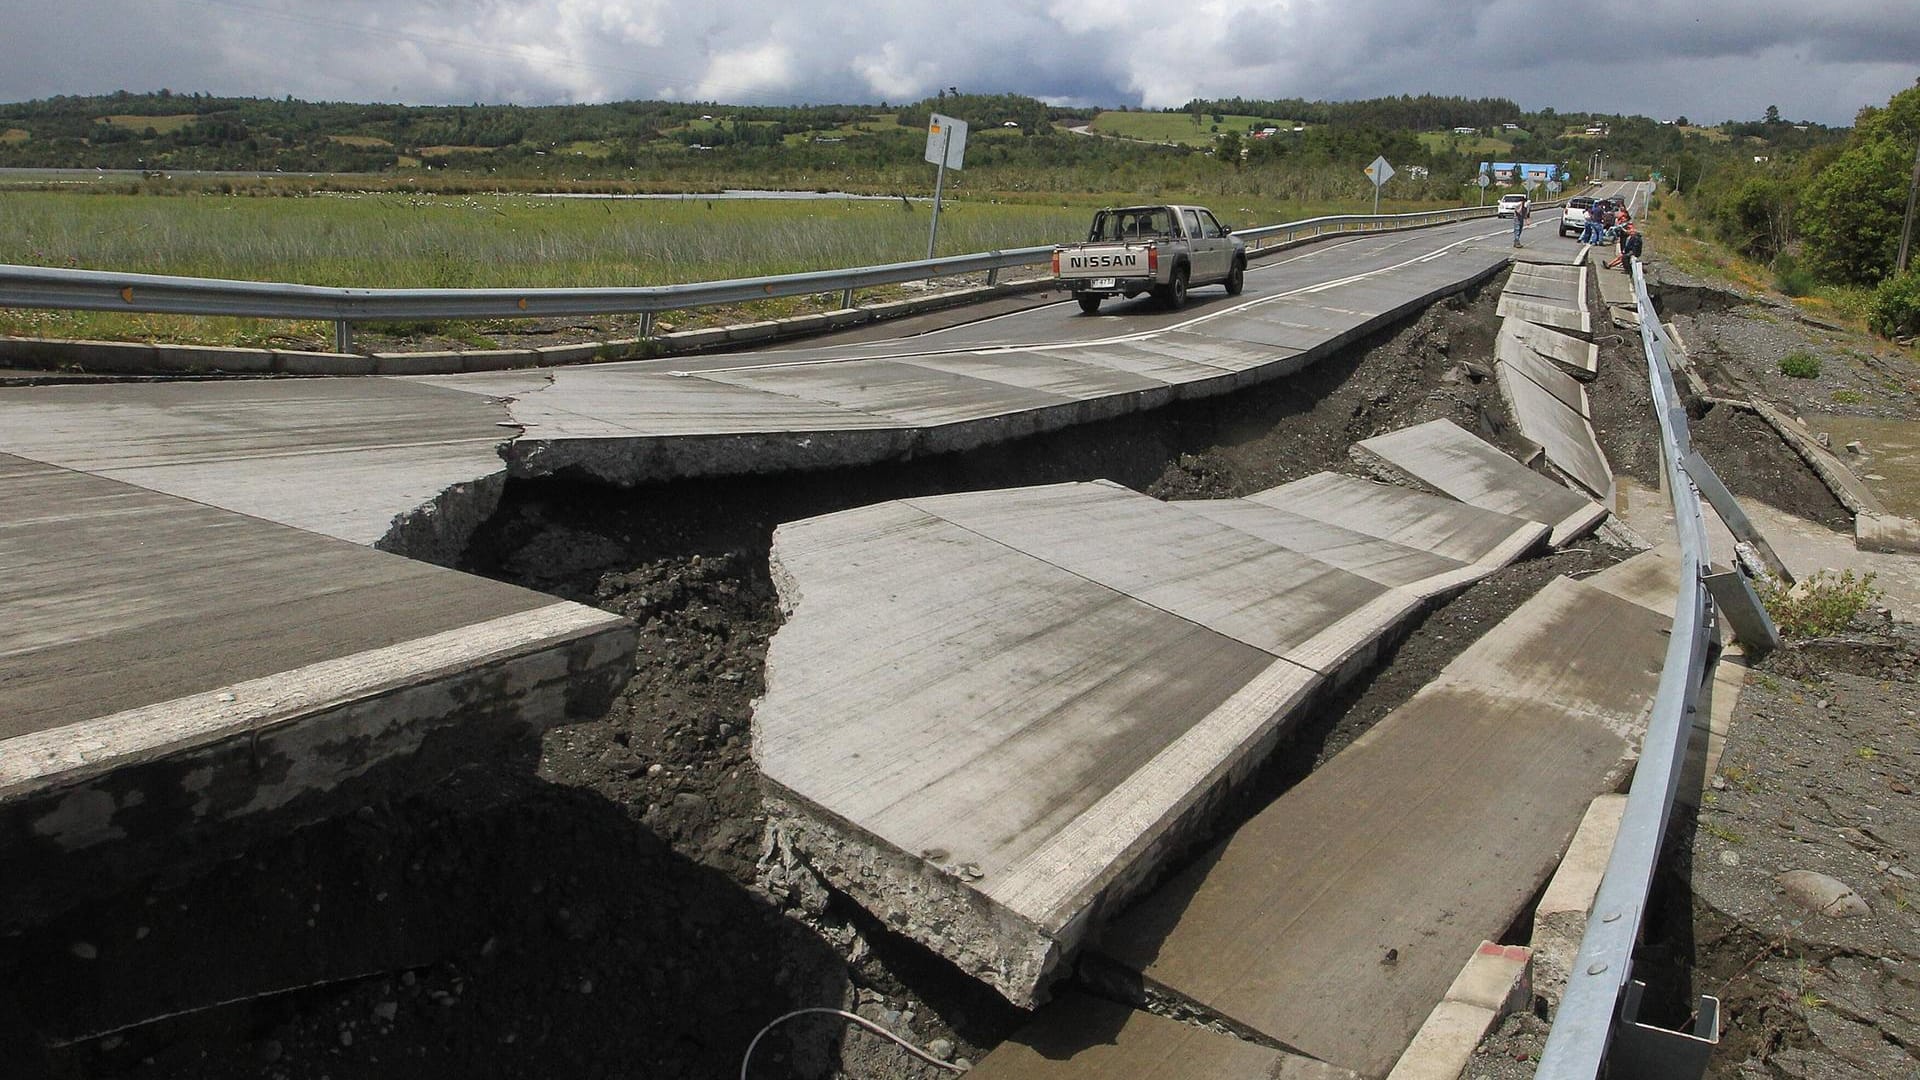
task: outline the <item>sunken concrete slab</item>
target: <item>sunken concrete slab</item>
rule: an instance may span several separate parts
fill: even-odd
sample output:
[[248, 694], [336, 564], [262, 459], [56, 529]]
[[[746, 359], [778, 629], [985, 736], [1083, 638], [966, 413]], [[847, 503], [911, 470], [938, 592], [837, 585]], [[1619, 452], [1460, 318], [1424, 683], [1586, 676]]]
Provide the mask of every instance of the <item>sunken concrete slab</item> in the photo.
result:
[[1509, 564], [1545, 542], [1550, 532], [1548, 525], [1398, 485], [1380, 483], [1325, 471], [1248, 497], [1248, 501], [1269, 505], [1462, 562], [1495, 567]]
[[1591, 342], [1519, 319], [1503, 320], [1496, 342], [1496, 359], [1512, 359], [1516, 347], [1542, 357], [1581, 381], [1591, 381], [1597, 377], [1598, 346]]
[[1549, 542], [1557, 548], [1595, 528], [1606, 516], [1606, 508], [1530, 470], [1492, 446], [1444, 418], [1364, 440], [1353, 447], [1354, 457], [1373, 471], [1398, 479], [1406, 479], [1474, 506], [1549, 524], [1553, 529]]
[[1492, 572], [1493, 567], [1469, 563], [1352, 530], [1279, 507], [1242, 499], [1180, 501], [1179, 508], [1298, 552], [1380, 584], [1402, 588], [1426, 599], [1444, 596]]
[[[494, 506], [505, 471], [498, 447], [512, 435], [506, 409], [498, 402], [429, 385], [362, 378], [95, 384], [0, 389], [0, 450], [340, 538], [446, 563], [458, 554], [470, 528]], [[465, 496], [457, 508], [446, 504], [449, 492]]]
[[1341, 682], [1374, 659], [1373, 644], [1416, 612], [1422, 598], [1345, 571], [1289, 548], [1107, 481], [909, 499], [905, 503], [1105, 587]]
[[1099, 934], [1087, 972], [1116, 989], [1128, 988], [1249, 1035], [1375, 1077], [1386, 1075], [1480, 941], [1502, 934], [1546, 881], [1594, 795], [1613, 790], [1627, 770], [1663, 657], [1665, 621], [1651, 612], [1568, 579], [1557, 579], [1447, 666], [1438, 679]]
[[[1500, 362], [1495, 365], [1500, 385], [1522, 435], [1542, 447], [1550, 465], [1604, 505], [1610, 505], [1615, 494], [1612, 472], [1588, 417], [1515, 365]], [[1585, 390], [1569, 377], [1556, 371], [1549, 373], [1558, 383], [1571, 384], [1579, 400], [1584, 402]]]
[[1211, 1080], [1359, 1080], [1352, 1072], [1328, 1064], [1082, 994], [1065, 994], [1039, 1011], [1031, 1021], [979, 1062], [969, 1075], [977, 1080], [1165, 1080], [1170, 1077], [1207, 1078]]
[[0, 527], [0, 548], [11, 571], [0, 585], [0, 871], [10, 882], [0, 919], [56, 904], [100, 878], [135, 872], [242, 830], [276, 828], [342, 811], [377, 793], [438, 778], [457, 766], [504, 759], [512, 743], [569, 717], [595, 715], [630, 673], [635, 631], [619, 616], [103, 478], [0, 454], [0, 499], [11, 511]]
[[755, 710], [754, 752], [766, 782], [775, 841], [830, 884], [1020, 1005], [1037, 1002], [1088, 929], [1132, 896], [1205, 818], [1218, 795], [1253, 768], [1322, 688], [1354, 672], [1420, 606], [1420, 598], [1114, 485], [1096, 483], [925, 498], [884, 504], [781, 526], [774, 537], [773, 569], [789, 618], [769, 647], [767, 693]]
[[1503, 293], [1496, 310], [1499, 317], [1524, 320], [1544, 326], [1579, 333], [1590, 333], [1592, 329], [1591, 316], [1583, 307], [1567, 302], [1512, 293]]

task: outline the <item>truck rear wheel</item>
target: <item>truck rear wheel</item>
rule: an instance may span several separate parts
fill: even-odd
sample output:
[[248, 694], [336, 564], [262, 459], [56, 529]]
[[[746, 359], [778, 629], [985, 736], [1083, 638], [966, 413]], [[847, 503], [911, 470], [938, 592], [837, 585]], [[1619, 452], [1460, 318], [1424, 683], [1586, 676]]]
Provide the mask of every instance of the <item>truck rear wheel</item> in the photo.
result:
[[1245, 263], [1236, 258], [1225, 281], [1225, 291], [1230, 296], [1238, 296], [1244, 291]]
[[1103, 297], [1097, 294], [1075, 293], [1075, 299], [1083, 313], [1090, 315], [1097, 313], [1101, 305]]
[[1156, 289], [1156, 294], [1167, 308], [1176, 310], [1184, 306], [1187, 298], [1189, 279], [1189, 268], [1183, 264], [1174, 268], [1169, 284]]

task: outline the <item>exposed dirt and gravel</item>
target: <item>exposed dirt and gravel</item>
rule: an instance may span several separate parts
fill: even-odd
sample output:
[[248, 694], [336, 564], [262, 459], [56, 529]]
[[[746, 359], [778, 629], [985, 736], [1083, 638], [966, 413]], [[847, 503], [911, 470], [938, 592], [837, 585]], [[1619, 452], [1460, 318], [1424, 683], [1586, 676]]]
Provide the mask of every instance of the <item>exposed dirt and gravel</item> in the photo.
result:
[[[24, 1076], [365, 1077], [712, 1077], [736, 1075], [747, 1043], [765, 1022], [792, 1008], [851, 1006], [921, 1044], [975, 1060], [1022, 1021], [1020, 1012], [834, 897], [805, 887], [765, 892], [758, 784], [748, 747], [750, 713], [778, 612], [766, 564], [776, 523], [903, 495], [1105, 477], [1164, 498], [1237, 496], [1325, 468], [1348, 470], [1347, 446], [1377, 432], [1444, 416], [1511, 449], [1513, 442], [1495, 385], [1484, 373], [1493, 342], [1495, 284], [1445, 303], [1296, 377], [1234, 395], [959, 455], [850, 471], [680, 483], [623, 492], [556, 481], [510, 486], [500, 511], [473, 541], [465, 567], [632, 616], [642, 626], [635, 676], [606, 717], [553, 730], [520, 761], [462, 775], [431, 792], [310, 828], [236, 859], [143, 882], [0, 944], [0, 1059]], [[1225, 818], [1228, 823], [1351, 741], [1553, 575], [1600, 569], [1626, 554], [1596, 541], [1500, 573], [1438, 609], [1255, 780]], [[807, 1019], [762, 1044], [753, 1075], [940, 1076], [879, 1040]], [[1595, 424], [1617, 469], [1639, 477], [1656, 467], [1643, 386], [1635, 390], [1636, 338], [1605, 336]], [[1912, 753], [1912, 712], [1904, 730], [1861, 732], [1889, 756]], [[1872, 985], [1914, 987], [1911, 950], [1905, 965]], [[1875, 842], [1907, 845], [1889, 864], [1911, 867], [1911, 831]], [[1785, 724], [1831, 718], [1772, 703]]]

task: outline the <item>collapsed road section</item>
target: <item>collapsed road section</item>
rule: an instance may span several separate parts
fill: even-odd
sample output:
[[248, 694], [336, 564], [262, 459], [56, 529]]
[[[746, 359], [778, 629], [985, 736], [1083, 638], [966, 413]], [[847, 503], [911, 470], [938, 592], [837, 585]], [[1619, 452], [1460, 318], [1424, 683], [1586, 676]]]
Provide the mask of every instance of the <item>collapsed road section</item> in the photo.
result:
[[355, 808], [383, 792], [412, 789], [472, 761], [490, 760], [556, 723], [598, 715], [632, 671], [633, 627], [616, 615], [95, 476], [0, 454], [0, 559], [10, 568], [0, 593], [0, 876], [0, 925], [53, 911], [94, 887], [177, 859]]
[[[1102, 482], [900, 500], [783, 526], [775, 533], [772, 565], [789, 617], [767, 657], [768, 693], [755, 713], [754, 754], [768, 785], [776, 842], [884, 920], [1022, 1005], [1035, 1004], [1089, 931], [1136, 894], [1204, 822], [1220, 795], [1248, 773], [1321, 697], [1361, 673], [1429, 602], [1488, 574], [1541, 540], [1550, 522], [1584, 522], [1554, 537], [1563, 544], [1596, 525], [1605, 512], [1488, 448], [1478, 476], [1534, 492], [1508, 501], [1547, 511], [1518, 517], [1397, 487], [1332, 476], [1308, 478], [1298, 501], [1280, 491], [1219, 503], [1166, 503]], [[1319, 518], [1330, 488], [1337, 504], [1387, 507], [1371, 520]], [[1401, 448], [1411, 470], [1459, 448], [1447, 440], [1424, 455]], [[1351, 570], [1285, 545], [1281, 537], [1301, 536]], [[1478, 551], [1459, 550], [1465, 536], [1479, 537]]]

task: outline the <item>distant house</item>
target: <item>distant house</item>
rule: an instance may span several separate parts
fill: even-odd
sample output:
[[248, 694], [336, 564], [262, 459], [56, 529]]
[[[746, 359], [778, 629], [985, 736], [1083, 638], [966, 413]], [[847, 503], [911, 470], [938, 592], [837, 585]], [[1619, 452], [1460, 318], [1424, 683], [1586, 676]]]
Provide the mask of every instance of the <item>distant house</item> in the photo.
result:
[[1585, 131], [1586, 135], [1604, 136], [1610, 133], [1608, 125], [1601, 123], [1587, 125]]
[[1410, 179], [1419, 180], [1426, 179], [1430, 176], [1430, 171], [1428, 167], [1417, 165], [1411, 165], [1407, 167], [1407, 174]]
[[1020, 124], [1014, 121], [1009, 120], [1004, 122], [1001, 126], [1004, 128], [1015, 129], [1019, 128]]
[[1502, 129], [1506, 131], [1514, 131], [1519, 129], [1519, 125], [1515, 123], [1502, 123]]
[[1478, 129], [1468, 126], [1457, 126], [1452, 129], [1452, 134], [1468, 135], [1475, 134]]

